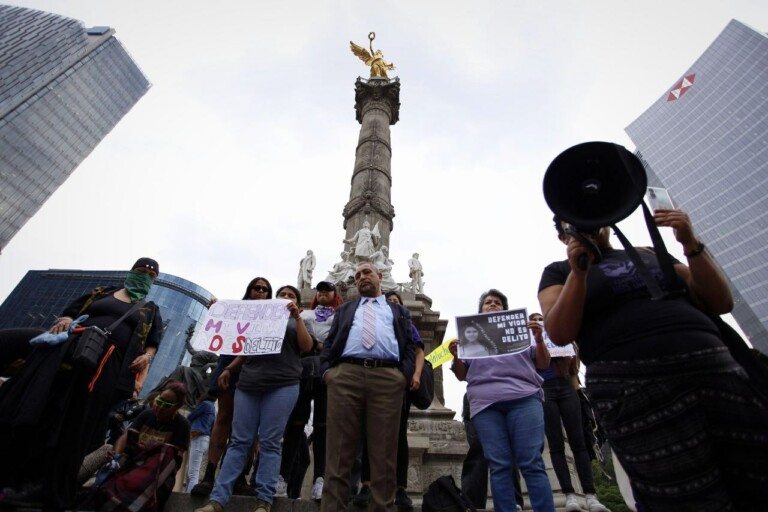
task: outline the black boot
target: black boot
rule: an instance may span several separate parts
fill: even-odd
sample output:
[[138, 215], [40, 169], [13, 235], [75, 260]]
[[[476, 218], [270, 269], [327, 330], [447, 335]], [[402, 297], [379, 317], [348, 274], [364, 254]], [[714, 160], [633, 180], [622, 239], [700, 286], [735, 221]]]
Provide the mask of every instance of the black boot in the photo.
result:
[[190, 494], [197, 496], [207, 497], [209, 495], [213, 488], [215, 481], [216, 464], [214, 463], [208, 462], [206, 468], [205, 474], [202, 480], [200, 481], [191, 489]]

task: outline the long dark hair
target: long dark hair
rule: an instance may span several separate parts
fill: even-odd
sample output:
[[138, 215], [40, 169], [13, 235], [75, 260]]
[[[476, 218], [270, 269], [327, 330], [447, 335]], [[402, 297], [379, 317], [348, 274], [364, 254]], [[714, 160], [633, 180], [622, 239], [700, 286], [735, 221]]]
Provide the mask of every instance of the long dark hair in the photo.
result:
[[468, 328], [474, 328], [478, 331], [479, 335], [477, 341], [481, 345], [487, 349], [491, 355], [497, 355], [499, 352], [499, 350], [495, 343], [490, 337], [486, 331], [481, 325], [474, 321], [464, 327], [464, 332]]
[[250, 291], [255, 285], [257, 281], [262, 281], [266, 283], [268, 290], [267, 299], [272, 299], [272, 287], [270, 283], [266, 278], [262, 277], [257, 277], [253, 279], [248, 285], [242, 300], [250, 300]]

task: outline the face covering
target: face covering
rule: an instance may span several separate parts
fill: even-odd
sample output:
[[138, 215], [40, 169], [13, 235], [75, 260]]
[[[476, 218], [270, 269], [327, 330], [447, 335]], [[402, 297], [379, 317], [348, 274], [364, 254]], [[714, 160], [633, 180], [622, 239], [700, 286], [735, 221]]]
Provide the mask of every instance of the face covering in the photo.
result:
[[129, 273], [124, 282], [124, 287], [128, 294], [132, 304], [144, 298], [150, 290], [154, 280], [149, 274], [132, 270]]
[[318, 305], [315, 309], [316, 320], [319, 322], [324, 322], [334, 314], [334, 309], [330, 307], [326, 306]]

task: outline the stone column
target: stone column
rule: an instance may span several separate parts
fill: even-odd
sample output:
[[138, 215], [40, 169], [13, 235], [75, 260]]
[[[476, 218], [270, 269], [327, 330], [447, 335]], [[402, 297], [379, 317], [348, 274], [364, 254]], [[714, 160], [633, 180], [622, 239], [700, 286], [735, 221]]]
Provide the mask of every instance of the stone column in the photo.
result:
[[391, 204], [391, 160], [390, 125], [394, 125], [399, 119], [399, 79], [375, 78], [366, 79], [358, 78], [355, 85], [355, 101], [356, 117], [361, 126], [351, 184], [350, 200], [345, 206], [343, 212], [346, 238], [350, 239], [362, 227], [365, 220], [369, 221], [372, 230], [378, 221], [381, 238], [379, 244], [389, 246], [389, 237], [393, 227], [394, 208]]

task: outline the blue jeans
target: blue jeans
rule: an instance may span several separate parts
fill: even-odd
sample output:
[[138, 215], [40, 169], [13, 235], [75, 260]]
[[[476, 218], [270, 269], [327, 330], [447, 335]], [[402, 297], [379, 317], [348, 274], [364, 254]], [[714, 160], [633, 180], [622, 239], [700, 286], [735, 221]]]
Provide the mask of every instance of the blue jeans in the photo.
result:
[[542, 456], [544, 444], [544, 424], [542, 403], [537, 393], [528, 397], [496, 403], [473, 416], [472, 421], [479, 435], [490, 470], [490, 476], [494, 507], [497, 512], [514, 512], [516, 507], [514, 483], [512, 477], [513, 460], [517, 462], [521, 473], [526, 483], [533, 508], [537, 512], [555, 512], [552, 493]]
[[210, 435], [200, 435], [190, 440], [187, 475], [187, 488], [186, 492], [190, 492], [193, 487], [199, 482], [199, 475], [203, 458], [208, 450], [210, 442]]
[[234, 484], [241, 473], [255, 439], [258, 434], [260, 451], [258, 468], [255, 479], [257, 498], [271, 504], [278, 479], [281, 457], [281, 440], [290, 414], [297, 400], [299, 388], [298, 384], [257, 392], [246, 392], [236, 389], [234, 400], [234, 412], [230, 442], [217, 481], [209, 498], [223, 505], [227, 504], [231, 496]]

